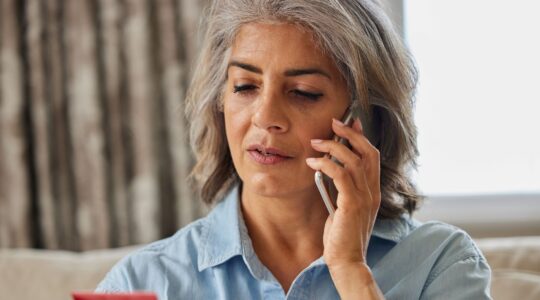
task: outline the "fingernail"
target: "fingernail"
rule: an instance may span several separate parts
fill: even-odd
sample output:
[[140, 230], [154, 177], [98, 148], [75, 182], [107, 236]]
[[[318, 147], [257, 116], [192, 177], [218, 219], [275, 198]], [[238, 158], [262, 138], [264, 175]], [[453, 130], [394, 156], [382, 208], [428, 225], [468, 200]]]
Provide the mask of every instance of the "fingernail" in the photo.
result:
[[318, 144], [322, 143], [322, 140], [320, 139], [311, 139], [311, 143], [314, 144]]
[[315, 158], [306, 158], [306, 162], [307, 164], [311, 164], [315, 162]]
[[361, 122], [359, 118], [356, 118], [355, 121], [355, 123], [353, 127], [359, 132], [363, 132], [363, 127]]
[[334, 118], [333, 117], [333, 122], [337, 125], [341, 127], [344, 127], [345, 125], [345, 124], [341, 122], [341, 121]]

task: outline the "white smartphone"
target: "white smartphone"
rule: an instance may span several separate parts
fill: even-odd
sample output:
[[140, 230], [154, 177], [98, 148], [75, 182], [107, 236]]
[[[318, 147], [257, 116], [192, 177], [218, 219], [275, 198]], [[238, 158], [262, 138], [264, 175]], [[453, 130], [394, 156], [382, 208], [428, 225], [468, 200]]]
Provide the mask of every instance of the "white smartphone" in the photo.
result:
[[[333, 215], [335, 211], [335, 204], [333, 198], [337, 198], [337, 191], [332, 179], [325, 175], [320, 171], [315, 171], [315, 182], [324, 203], [330, 215]], [[373, 139], [372, 134], [372, 130], [368, 123], [366, 114], [363, 114], [359, 107], [355, 105], [349, 106], [341, 120], [346, 126], [351, 126], [355, 119], [355, 118], [359, 117], [362, 123], [362, 126], [367, 137], [371, 140]], [[333, 140], [350, 147], [350, 145], [347, 140], [336, 135], [334, 135]], [[337, 159], [331, 156], [327, 156], [336, 163], [341, 164]]]

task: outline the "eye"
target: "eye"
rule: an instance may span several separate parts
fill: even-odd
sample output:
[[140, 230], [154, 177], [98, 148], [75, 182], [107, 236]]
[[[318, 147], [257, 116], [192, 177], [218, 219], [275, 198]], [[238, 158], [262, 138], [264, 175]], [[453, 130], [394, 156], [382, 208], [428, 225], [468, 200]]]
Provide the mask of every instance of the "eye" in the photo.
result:
[[321, 93], [313, 93], [300, 90], [296, 90], [298, 89], [292, 91], [292, 93], [296, 95], [294, 96], [300, 96], [298, 97], [304, 98], [311, 101], [316, 101], [321, 97], [324, 95]]
[[240, 94], [248, 92], [257, 88], [255, 87], [257, 86], [249, 84], [245, 84], [243, 85], [235, 85], [233, 88], [233, 93], [240, 93]]
[[[310, 101], [316, 101], [321, 97], [323, 96], [323, 93], [312, 93], [296, 89], [291, 91], [295, 97], [299, 97]], [[233, 88], [233, 93], [242, 94], [247, 94], [253, 92], [253, 91], [258, 88], [254, 85], [250, 84], [246, 84], [242, 85], [235, 85]]]

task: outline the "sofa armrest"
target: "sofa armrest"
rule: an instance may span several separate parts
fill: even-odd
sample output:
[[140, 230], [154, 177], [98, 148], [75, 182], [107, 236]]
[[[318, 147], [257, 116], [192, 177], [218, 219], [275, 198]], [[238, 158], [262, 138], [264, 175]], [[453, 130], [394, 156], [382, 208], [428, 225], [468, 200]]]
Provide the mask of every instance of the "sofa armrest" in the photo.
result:
[[493, 270], [502, 269], [508, 269], [540, 273], [540, 236], [531, 236], [527, 237], [492, 238], [478, 239], [476, 242], [488, 261]]
[[138, 248], [139, 247], [125, 247], [115, 249], [97, 250], [80, 253], [61, 251], [25, 249], [0, 249], [0, 290], [7, 299], [30, 299], [34, 300], [65, 299], [71, 299], [71, 292], [75, 290], [93, 290], [115, 263], [124, 256]]
[[540, 299], [540, 236], [533, 236], [529, 237], [489, 238], [475, 240], [486, 258], [492, 269], [492, 280], [491, 291], [493, 299], [502, 300], [511, 300], [515, 299], [528, 300], [533, 300]]

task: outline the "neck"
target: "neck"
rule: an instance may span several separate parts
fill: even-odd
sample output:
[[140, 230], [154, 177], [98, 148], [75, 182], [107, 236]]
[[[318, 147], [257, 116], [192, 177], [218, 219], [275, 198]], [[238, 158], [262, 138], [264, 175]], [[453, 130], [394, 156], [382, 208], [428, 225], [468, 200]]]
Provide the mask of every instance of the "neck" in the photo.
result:
[[328, 214], [319, 194], [315, 188], [284, 197], [269, 197], [257, 194], [243, 186], [241, 194], [243, 216], [255, 249], [258, 254], [265, 249], [269, 249], [312, 261], [323, 254], [323, 245], [322, 238], [325, 224]]

